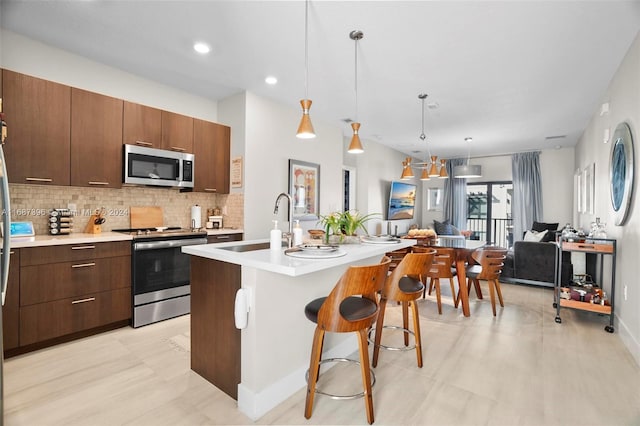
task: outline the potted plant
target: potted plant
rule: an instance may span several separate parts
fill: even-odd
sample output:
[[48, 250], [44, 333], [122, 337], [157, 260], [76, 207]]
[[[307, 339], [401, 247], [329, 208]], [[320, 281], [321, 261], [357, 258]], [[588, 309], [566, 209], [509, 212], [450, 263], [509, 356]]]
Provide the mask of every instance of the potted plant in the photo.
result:
[[373, 213], [365, 215], [361, 215], [358, 211], [352, 210], [348, 210], [343, 212], [334, 212], [324, 216], [320, 216], [319, 222], [323, 227], [325, 231], [325, 240], [328, 244], [331, 235], [334, 235], [338, 239], [337, 243], [343, 243], [346, 237], [355, 237], [359, 228], [368, 234], [367, 230], [365, 226], [366, 222], [379, 214], [377, 213]]

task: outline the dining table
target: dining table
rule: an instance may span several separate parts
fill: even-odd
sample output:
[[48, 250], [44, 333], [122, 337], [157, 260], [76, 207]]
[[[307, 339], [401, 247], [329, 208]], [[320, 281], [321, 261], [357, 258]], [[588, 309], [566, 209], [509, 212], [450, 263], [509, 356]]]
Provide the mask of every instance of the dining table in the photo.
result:
[[466, 269], [468, 261], [474, 251], [486, 245], [485, 241], [467, 239], [463, 237], [455, 236], [438, 236], [438, 238], [428, 241], [428, 246], [433, 247], [444, 247], [454, 249], [455, 257], [455, 263], [459, 286], [459, 296], [462, 307], [463, 314], [466, 318], [470, 316], [469, 298], [468, 289], [466, 283]]

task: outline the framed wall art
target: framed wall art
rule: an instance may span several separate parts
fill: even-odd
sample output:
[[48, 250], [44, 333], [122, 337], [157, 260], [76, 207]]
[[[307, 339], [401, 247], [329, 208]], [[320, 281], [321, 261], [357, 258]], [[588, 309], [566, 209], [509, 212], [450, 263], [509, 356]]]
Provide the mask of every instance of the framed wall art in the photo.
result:
[[319, 220], [319, 194], [320, 172], [320, 165], [307, 162], [289, 159], [289, 193], [293, 198], [294, 211], [293, 212], [293, 219], [302, 221], [309, 220]]
[[427, 211], [442, 211], [442, 206], [443, 199], [442, 188], [427, 188]]
[[611, 203], [614, 213], [614, 224], [620, 226], [625, 224], [632, 206], [631, 202], [634, 183], [634, 151], [631, 130], [627, 123], [622, 122], [615, 129], [611, 150], [609, 172]]

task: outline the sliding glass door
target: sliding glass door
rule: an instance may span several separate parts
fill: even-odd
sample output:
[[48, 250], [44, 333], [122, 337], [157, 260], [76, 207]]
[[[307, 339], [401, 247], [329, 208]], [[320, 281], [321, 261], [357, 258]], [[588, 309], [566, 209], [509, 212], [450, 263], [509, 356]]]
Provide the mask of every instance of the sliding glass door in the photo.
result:
[[472, 238], [484, 241], [491, 244], [510, 248], [513, 243], [513, 232], [511, 210], [511, 203], [513, 192], [512, 181], [499, 181], [497, 182], [475, 183], [467, 183], [467, 229], [473, 231]]

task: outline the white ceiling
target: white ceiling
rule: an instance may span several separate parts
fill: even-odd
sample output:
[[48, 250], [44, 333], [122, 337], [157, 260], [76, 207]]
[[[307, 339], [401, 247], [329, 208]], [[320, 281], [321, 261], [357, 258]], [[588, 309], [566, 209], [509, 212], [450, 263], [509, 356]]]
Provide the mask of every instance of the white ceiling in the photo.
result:
[[[575, 145], [592, 115], [597, 111], [608, 84], [640, 28], [640, 1], [330, 1], [314, 0], [309, 3], [309, 98], [313, 99], [311, 118], [337, 124], [349, 136], [351, 128], [341, 120], [355, 117], [355, 43], [348, 34], [355, 29], [365, 32], [358, 48], [358, 112], [363, 140], [373, 140], [421, 158], [428, 143], [433, 153], [442, 157], [475, 156]], [[103, 63], [216, 101], [245, 89], [299, 109], [298, 101], [304, 97], [304, 1], [162, 1], [86, 0], [66, 1], [0, 0], [1, 23], [3, 28]], [[426, 108], [426, 142], [421, 141], [421, 104], [417, 94], [428, 93], [427, 104], [437, 104], [436, 109]], [[214, 50], [204, 58], [191, 49], [196, 39], [210, 44]], [[275, 87], [264, 84], [265, 76], [274, 75], [280, 80]], [[463, 141], [466, 136], [475, 138], [471, 146]]]

